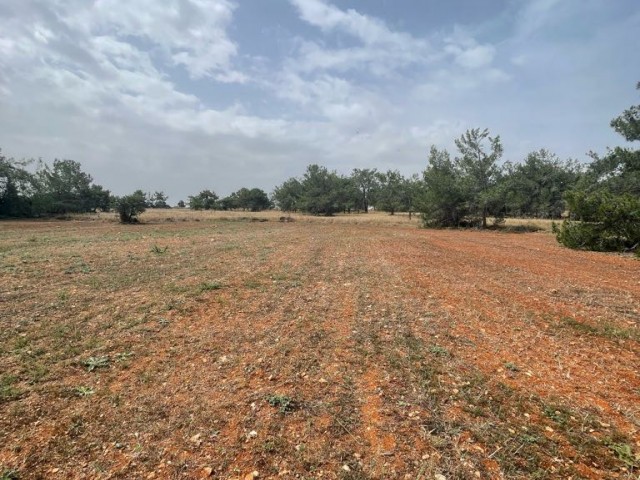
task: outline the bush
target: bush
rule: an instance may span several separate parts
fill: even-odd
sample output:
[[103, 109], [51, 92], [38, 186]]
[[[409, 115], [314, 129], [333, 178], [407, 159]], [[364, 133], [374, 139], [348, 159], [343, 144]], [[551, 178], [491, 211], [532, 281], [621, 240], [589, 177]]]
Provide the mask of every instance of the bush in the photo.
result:
[[630, 195], [613, 195], [605, 191], [598, 191], [590, 193], [575, 192], [569, 198], [573, 212], [577, 212], [581, 221], [566, 220], [560, 226], [554, 225], [553, 230], [558, 241], [569, 248], [599, 251], [619, 251], [636, 249], [640, 243], [640, 199]]
[[121, 223], [137, 223], [138, 221], [137, 216], [145, 211], [146, 207], [146, 195], [141, 191], [135, 191], [133, 194], [116, 199], [116, 209]]

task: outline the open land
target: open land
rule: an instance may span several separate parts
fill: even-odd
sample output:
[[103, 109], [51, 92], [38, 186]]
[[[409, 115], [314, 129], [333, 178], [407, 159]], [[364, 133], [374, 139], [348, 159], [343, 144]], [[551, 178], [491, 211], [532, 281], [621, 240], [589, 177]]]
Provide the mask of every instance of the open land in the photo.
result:
[[0, 224], [0, 478], [255, 478], [310, 479], [639, 478], [640, 458], [640, 261], [630, 256], [566, 250], [550, 234], [418, 229], [418, 220], [380, 214], [324, 218], [294, 216], [296, 222], [279, 222], [276, 214], [206, 214], [171, 211], [144, 213], [141, 225], [125, 226], [104, 215], [66, 221], [7, 221]]

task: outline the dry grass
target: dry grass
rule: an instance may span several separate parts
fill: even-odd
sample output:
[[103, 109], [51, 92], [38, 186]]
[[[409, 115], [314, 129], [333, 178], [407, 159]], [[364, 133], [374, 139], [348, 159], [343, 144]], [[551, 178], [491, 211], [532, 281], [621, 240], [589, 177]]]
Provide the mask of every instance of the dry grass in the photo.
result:
[[194, 212], [175, 210], [145, 212], [140, 225], [119, 225], [110, 214], [68, 221], [0, 222], [0, 476], [13, 472], [21, 478], [242, 478], [257, 469], [261, 478], [422, 479], [445, 478], [637, 478], [640, 422], [639, 263], [634, 258], [561, 249], [551, 235], [417, 229], [418, 220], [378, 213], [327, 218], [295, 216], [294, 223], [280, 223], [280, 212], [255, 213]]

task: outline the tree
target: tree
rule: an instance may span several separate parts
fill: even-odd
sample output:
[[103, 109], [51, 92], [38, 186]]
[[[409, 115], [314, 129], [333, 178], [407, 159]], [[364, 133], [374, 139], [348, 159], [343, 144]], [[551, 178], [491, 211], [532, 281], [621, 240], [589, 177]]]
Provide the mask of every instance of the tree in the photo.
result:
[[397, 171], [388, 170], [386, 173], [377, 173], [378, 185], [375, 197], [375, 203], [376, 209], [388, 212], [392, 215], [397, 211], [404, 210], [408, 210], [409, 204], [409, 194], [407, 180]]
[[146, 196], [142, 190], [136, 190], [133, 194], [117, 198], [115, 204], [117, 213], [118, 213], [121, 223], [138, 223], [138, 216], [146, 210], [147, 200]]
[[82, 171], [80, 163], [72, 160], [61, 160], [55, 159], [52, 167], [42, 163], [36, 175], [37, 190], [34, 196], [34, 208], [37, 212], [58, 214], [93, 212], [99, 208], [107, 209], [110, 202], [110, 195], [108, 191], [97, 185], [93, 185], [93, 179], [90, 175]]
[[324, 167], [314, 164], [308, 166], [301, 183], [302, 189], [302, 195], [300, 199], [300, 208], [309, 213], [316, 215], [323, 215], [330, 216], [339, 211], [343, 210], [344, 204], [344, 183], [338, 175], [334, 172], [330, 172]]
[[296, 211], [301, 208], [300, 202], [303, 194], [303, 186], [297, 178], [290, 178], [281, 185], [276, 187], [272, 195], [274, 202], [279, 209], [285, 212], [289, 212]]
[[216, 209], [217, 205], [218, 196], [213, 191], [209, 190], [202, 190], [198, 195], [194, 196], [189, 196], [189, 208], [196, 210], [207, 210]]
[[504, 196], [506, 213], [513, 216], [520, 216], [542, 218], [560, 218], [566, 207], [563, 194], [575, 185], [581, 170], [578, 163], [572, 160], [564, 162], [560, 161], [557, 156], [546, 150], [541, 150], [529, 153], [523, 163], [514, 165], [509, 162], [505, 164], [505, 175], [500, 183]]
[[[491, 138], [487, 129], [481, 131], [477, 128], [466, 131], [455, 143], [461, 156], [456, 161], [462, 172], [466, 190], [469, 194], [469, 213], [472, 224], [480, 221], [483, 228], [487, 228], [487, 217], [491, 214], [500, 215], [500, 201], [496, 187], [500, 178], [501, 171], [496, 162], [501, 158], [503, 151], [499, 136]], [[489, 152], [484, 144], [488, 141]]]
[[424, 227], [459, 227], [467, 213], [467, 199], [463, 185], [463, 174], [457, 162], [452, 161], [449, 154], [446, 150], [438, 150], [435, 146], [431, 146], [427, 169], [423, 173], [423, 179], [424, 189], [417, 199], [417, 207], [422, 216]]
[[27, 217], [33, 214], [32, 202], [31, 198], [35, 189], [35, 177], [25, 169], [29, 163], [28, 161], [17, 161], [13, 159], [2, 156], [0, 150], [0, 217]]
[[186, 206], [185, 202], [183, 200], [179, 200], [181, 201], [178, 201], [177, 206], [179, 208], [185, 208]]
[[356, 169], [353, 170], [351, 177], [353, 183], [358, 191], [358, 200], [356, 203], [356, 208], [362, 210], [367, 213], [373, 195], [379, 185], [379, 179], [376, 169]]
[[167, 202], [168, 196], [161, 191], [156, 191], [152, 194], [147, 194], [147, 206], [150, 208], [170, 208]]
[[[636, 141], [640, 140], [640, 105], [632, 106], [623, 112], [621, 115], [612, 120], [610, 124], [614, 129], [617, 132], [623, 136], [628, 141]], [[640, 82], [637, 82], [636, 89], [640, 90]]]
[[[640, 151], [617, 147], [608, 151], [604, 158], [591, 153], [593, 160], [588, 169], [573, 189], [565, 195], [572, 217], [554, 228], [558, 241], [567, 247], [594, 250], [612, 250], [637, 249], [640, 244]], [[611, 122], [611, 126], [628, 140], [640, 140], [638, 129], [639, 106], [628, 109]]]
[[253, 189], [246, 191], [241, 198], [241, 203], [242, 207], [254, 212], [271, 209], [272, 204], [267, 194], [262, 190], [258, 188], [253, 188]]

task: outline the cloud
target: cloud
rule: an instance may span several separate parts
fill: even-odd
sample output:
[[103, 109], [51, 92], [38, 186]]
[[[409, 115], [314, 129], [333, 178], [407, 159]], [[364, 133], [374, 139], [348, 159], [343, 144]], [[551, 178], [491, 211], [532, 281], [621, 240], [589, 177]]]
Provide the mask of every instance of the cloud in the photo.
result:
[[246, 81], [245, 77], [238, 72], [232, 72], [232, 60], [237, 54], [237, 45], [229, 38], [227, 31], [232, 19], [235, 5], [227, 0], [170, 0], [159, 2], [152, 0], [130, 0], [126, 2], [115, 0], [104, 0], [90, 4], [76, 1], [57, 5], [57, 9], [68, 28], [75, 32], [82, 32], [87, 37], [95, 34], [130, 40], [134, 39], [147, 44], [147, 50], [155, 50], [159, 61], [185, 68], [193, 78], [209, 77], [226, 81]]
[[321, 0], [289, 0], [296, 7], [302, 20], [321, 29], [325, 34], [334, 31], [347, 35], [360, 42], [359, 46], [343, 48], [329, 48], [314, 41], [300, 41], [300, 56], [295, 63], [301, 71], [328, 70], [334, 69], [340, 71], [367, 68], [376, 75], [383, 76], [399, 68], [428, 61], [433, 55], [429, 42], [424, 39], [416, 38], [404, 32], [393, 31], [380, 19], [364, 15], [352, 9], [344, 11]]

